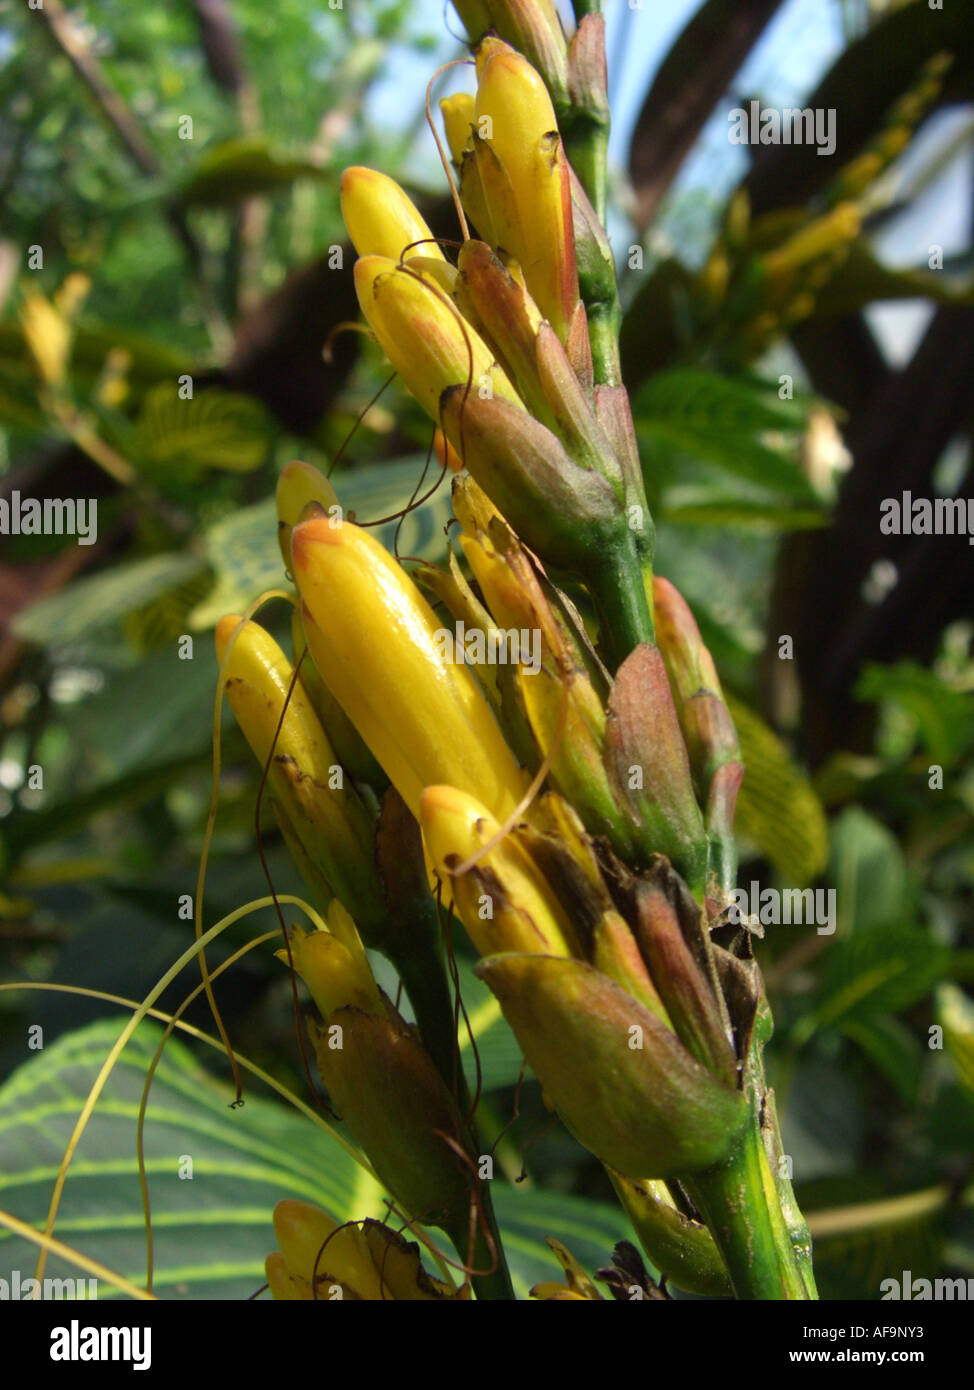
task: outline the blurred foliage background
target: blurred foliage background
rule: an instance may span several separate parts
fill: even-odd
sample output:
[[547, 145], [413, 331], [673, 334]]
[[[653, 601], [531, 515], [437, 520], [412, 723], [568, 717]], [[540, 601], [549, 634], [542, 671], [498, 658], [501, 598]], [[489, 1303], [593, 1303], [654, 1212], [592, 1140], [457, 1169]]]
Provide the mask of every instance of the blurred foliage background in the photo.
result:
[[[649, 19], [609, 0], [610, 65], [619, 108], [612, 225], [625, 301], [624, 360], [659, 537], [659, 567], [689, 598], [732, 698], [748, 764], [740, 805], [744, 885], [836, 889], [838, 931], [769, 925], [761, 951], [778, 1025], [770, 1060], [798, 1190], [816, 1236], [822, 1295], [877, 1298], [883, 1277], [974, 1276], [974, 658], [974, 551], [966, 537], [882, 535], [879, 504], [887, 496], [973, 496], [971, 441], [974, 365], [974, 11], [971, 6], [790, 0], [674, 0]], [[343, 166], [365, 162], [402, 176], [445, 238], [457, 231], [422, 113], [425, 80], [461, 47], [436, 3], [185, 0], [164, 6], [0, 0], [0, 496], [98, 498], [98, 543], [79, 547], [71, 537], [4, 537], [0, 577], [0, 950], [7, 984], [78, 984], [139, 1000], [192, 939], [177, 900], [194, 892], [210, 793], [214, 621], [282, 580], [270, 499], [277, 470], [294, 455], [336, 470], [340, 495], [363, 517], [404, 508], [422, 474], [429, 430], [395, 382], [346, 438], [385, 378], [376, 348], [339, 326], [357, 314], [336, 189]], [[249, 1100], [245, 1136], [228, 1124], [226, 1061], [186, 1036], [166, 1052], [148, 1132], [160, 1290], [171, 1296], [244, 1296], [258, 1285], [276, 1196], [310, 1195], [353, 1217], [383, 1210], [342, 1152], [277, 1102]], [[556, 1234], [594, 1267], [626, 1229], [597, 1166], [547, 1116], [504, 1026], [464, 967], [486, 1077], [488, 1129], [519, 1115], [502, 1140], [499, 1209], [522, 1289], [552, 1267], [540, 1237]], [[125, 1012], [102, 1000], [17, 988], [0, 993], [0, 1206], [40, 1223], [69, 1123]], [[133, 1148], [143, 1041], [113, 1079], [57, 1230], [135, 1279], [145, 1255]], [[305, 1095], [288, 979], [267, 947], [238, 961], [217, 986], [231, 1037], [282, 1085]], [[257, 771], [229, 721], [205, 921], [267, 892], [253, 842]], [[836, 110], [837, 147], [830, 159], [806, 145], [731, 147], [726, 113], [751, 98]], [[440, 556], [449, 502], [444, 488], [402, 527], [402, 554]], [[276, 888], [299, 890], [270, 821], [263, 837]], [[207, 1182], [185, 1185], [166, 1177], [191, 1136]], [[267, 911], [222, 937], [214, 962], [275, 922]], [[23, 1245], [1, 1235], [0, 1265], [29, 1267]], [[46, 1045], [26, 1067], [28, 1029], [40, 1025]], [[160, 1006], [174, 1009], [190, 985], [169, 987]], [[185, 1017], [213, 1031], [198, 1002]]]

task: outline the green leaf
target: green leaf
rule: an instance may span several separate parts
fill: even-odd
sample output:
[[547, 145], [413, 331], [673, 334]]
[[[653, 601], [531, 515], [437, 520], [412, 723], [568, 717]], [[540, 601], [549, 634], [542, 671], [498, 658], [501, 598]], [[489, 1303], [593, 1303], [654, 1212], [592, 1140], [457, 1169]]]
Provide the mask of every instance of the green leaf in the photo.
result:
[[807, 1215], [814, 1246], [816, 1279], [822, 1299], [881, 1299], [884, 1279], [900, 1279], [907, 1269], [914, 1279], [942, 1274], [945, 1198], [943, 1187], [891, 1195], [882, 1178], [860, 1172], [800, 1184], [797, 1198]]
[[558, 1238], [590, 1273], [610, 1263], [612, 1249], [619, 1240], [634, 1240], [631, 1225], [621, 1209], [595, 1200], [541, 1190], [504, 1185], [494, 1182], [492, 1197], [517, 1296], [524, 1299], [534, 1284], [547, 1280], [564, 1281], [560, 1267], [545, 1240], [548, 1235]]
[[868, 1018], [903, 1011], [925, 997], [945, 972], [949, 959], [949, 951], [931, 939], [925, 930], [906, 924], [898, 924], [880, 929], [860, 930], [832, 942], [824, 967], [819, 1002], [814, 1013], [804, 1018], [796, 1031], [802, 1036], [850, 1018]]
[[177, 191], [178, 198], [184, 205], [211, 206], [230, 206], [248, 197], [269, 194], [283, 190], [300, 178], [321, 178], [323, 171], [308, 160], [291, 158], [272, 147], [264, 136], [247, 136], [224, 141], [207, 149]]
[[[385, 1215], [382, 1190], [334, 1138], [304, 1116], [254, 1094], [257, 1083], [248, 1082], [245, 1106], [232, 1111], [230, 1086], [211, 1077], [178, 1039], [169, 1039], [151, 1091], [145, 1134], [155, 1251], [155, 1291], [161, 1298], [245, 1299], [264, 1283], [263, 1260], [276, 1245], [271, 1218], [275, 1202], [289, 1196], [317, 1203], [338, 1220]], [[108, 1081], [70, 1167], [54, 1233], [60, 1240], [144, 1287], [146, 1245], [135, 1148], [138, 1105], [146, 1070], [162, 1030], [146, 1022], [137, 1030]], [[49, 1044], [0, 1086], [0, 1207], [42, 1229], [58, 1164], [89, 1087], [120, 1030], [122, 1021], [103, 1020]], [[558, 1277], [558, 1266], [544, 1240], [557, 1235], [590, 1270], [608, 1261], [614, 1243], [632, 1234], [622, 1211], [601, 1202], [497, 1183], [492, 1191], [518, 1297], [526, 1297], [534, 1282]], [[25, 1278], [36, 1262], [38, 1248], [0, 1228], [0, 1278], [19, 1268]], [[51, 1278], [81, 1277], [67, 1261], [51, 1256], [46, 1269]], [[192, 1179], [178, 1176], [187, 1156], [192, 1159]], [[99, 1298], [117, 1297], [102, 1281]]]
[[942, 984], [936, 992], [936, 1010], [938, 1022], [943, 1029], [947, 1049], [954, 1063], [960, 1083], [967, 1095], [974, 1101], [974, 1002], [954, 984]]
[[884, 1074], [907, 1105], [912, 1105], [917, 1097], [923, 1064], [923, 1051], [915, 1035], [899, 1020], [886, 1013], [867, 1017], [847, 1017], [842, 1024], [842, 1031], [859, 1046]]
[[819, 499], [798, 465], [794, 448], [789, 450], [787, 437], [797, 435], [804, 422], [804, 408], [801, 403], [780, 401], [774, 389], [748, 378], [730, 378], [698, 368], [681, 368], [656, 374], [639, 390], [634, 403], [634, 418], [646, 465], [652, 474], [654, 452], [682, 452], [698, 462], [714, 464], [724, 472], [778, 496], [813, 507]]
[[906, 866], [903, 853], [896, 839], [888, 829], [857, 805], [843, 811], [832, 825], [832, 846], [829, 875], [836, 888], [839, 933], [885, 927], [902, 920], [911, 910]]
[[15, 634], [23, 640], [45, 646], [70, 646], [116, 623], [158, 597], [196, 578], [204, 567], [199, 557], [188, 553], [173, 551], [130, 562], [121, 562], [102, 573], [75, 581], [56, 595], [41, 600], [20, 613], [12, 624]]
[[177, 385], [172, 381], [160, 383], [147, 392], [127, 450], [136, 468], [162, 487], [193, 482], [199, 475], [212, 468], [235, 472], [249, 472], [258, 467], [266, 456], [269, 438], [269, 422], [265, 410], [251, 397], [208, 388], [187, 399], [180, 398]]
[[[205, 536], [206, 550], [218, 580], [215, 589], [188, 616], [190, 630], [209, 629], [227, 613], [240, 612], [263, 590], [281, 585], [284, 575], [277, 537], [277, 521], [274, 500], [269, 498], [214, 525]], [[367, 467], [340, 476], [335, 482], [347, 519], [364, 522], [393, 515], [407, 506], [423, 471], [424, 460], [418, 456]], [[443, 528], [452, 516], [449, 486], [443, 486], [418, 509], [408, 513], [399, 533], [399, 553], [415, 557], [439, 560], [446, 549]], [[390, 550], [394, 549], [397, 521], [390, 521], [375, 529], [374, 534]]]
[[717, 489], [687, 486], [667, 490], [663, 504], [654, 512], [658, 519], [668, 522], [702, 526], [733, 526], [771, 534], [790, 531], [816, 529], [826, 526], [829, 519], [825, 511], [818, 507], [801, 507], [773, 502], [746, 499], [739, 496], [723, 494]]
[[[458, 961], [462, 998], [474, 1035], [480, 1070], [482, 1088], [487, 1092], [517, 1084], [523, 1065], [523, 1054], [513, 1032], [503, 1016], [496, 998], [465, 962]], [[473, 1047], [467, 1028], [461, 1016], [459, 1032], [459, 1045], [469, 1086], [473, 1089], [477, 1078]]]
[[891, 665], [868, 664], [857, 681], [854, 692], [857, 699], [888, 703], [902, 711], [913, 723], [920, 740], [933, 761], [948, 768], [954, 764], [974, 737], [974, 712], [969, 694], [948, 685], [934, 673], [909, 660]]
[[725, 691], [725, 699], [738, 731], [745, 772], [738, 799], [735, 820], [737, 834], [757, 847], [771, 862], [790, 886], [802, 888], [812, 882], [824, 870], [828, 853], [828, 834], [824, 811], [807, 777], [798, 769], [781, 740], [763, 720], [735, 697]]
[[[321, 1204], [337, 1219], [383, 1214], [380, 1192], [373, 1180], [331, 1136], [304, 1117], [253, 1094], [257, 1083], [249, 1083], [245, 1106], [231, 1111], [231, 1087], [210, 1077], [177, 1039], [169, 1040], [151, 1092], [145, 1138], [155, 1244], [155, 1291], [163, 1298], [246, 1298], [263, 1284], [263, 1259], [276, 1245], [270, 1217], [277, 1200], [293, 1196]], [[136, 1119], [145, 1073], [162, 1029], [144, 1023], [126, 1048], [101, 1097], [71, 1165], [55, 1230], [55, 1236], [143, 1287], [146, 1267], [145, 1236], [136, 1157]], [[49, 1044], [9, 1078], [0, 1091], [0, 1205], [36, 1227], [43, 1227], [57, 1168], [88, 1089], [123, 1024], [116, 1019], [100, 1022]], [[7, 1231], [0, 1231], [0, 1265], [6, 1278], [11, 1270], [31, 1271], [38, 1251]], [[51, 1277], [71, 1277], [79, 1272], [60, 1259], [48, 1261]], [[192, 1179], [180, 1178], [180, 1164], [192, 1159]], [[99, 1297], [112, 1297], [112, 1290], [101, 1284]]]

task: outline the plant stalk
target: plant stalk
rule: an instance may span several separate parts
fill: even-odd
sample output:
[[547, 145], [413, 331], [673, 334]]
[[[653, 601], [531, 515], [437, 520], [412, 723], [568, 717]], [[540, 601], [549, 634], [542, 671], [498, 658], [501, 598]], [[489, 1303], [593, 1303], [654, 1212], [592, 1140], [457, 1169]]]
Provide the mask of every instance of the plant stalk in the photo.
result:
[[748, 1124], [742, 1139], [726, 1162], [683, 1181], [706, 1222], [727, 1265], [735, 1297], [744, 1300], [804, 1300], [816, 1296], [808, 1290], [781, 1208], [760, 1131], [756, 1123]]
[[597, 613], [600, 638], [605, 659], [611, 670], [615, 671], [638, 644], [655, 642], [653, 621], [647, 601], [640, 564], [630, 541], [615, 551], [605, 563], [583, 577]]

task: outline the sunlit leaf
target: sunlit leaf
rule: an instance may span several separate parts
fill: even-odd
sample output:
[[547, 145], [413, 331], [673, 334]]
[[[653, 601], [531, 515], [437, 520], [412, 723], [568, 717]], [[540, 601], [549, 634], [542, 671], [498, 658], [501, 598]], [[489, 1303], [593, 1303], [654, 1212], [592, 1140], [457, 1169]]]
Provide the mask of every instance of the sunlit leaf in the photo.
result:
[[728, 693], [726, 699], [738, 732], [745, 772], [738, 799], [735, 823], [738, 834], [758, 848], [775, 866], [790, 886], [803, 887], [816, 878], [825, 867], [828, 851], [827, 827], [822, 807], [807, 777], [798, 769], [781, 740], [760, 717]]

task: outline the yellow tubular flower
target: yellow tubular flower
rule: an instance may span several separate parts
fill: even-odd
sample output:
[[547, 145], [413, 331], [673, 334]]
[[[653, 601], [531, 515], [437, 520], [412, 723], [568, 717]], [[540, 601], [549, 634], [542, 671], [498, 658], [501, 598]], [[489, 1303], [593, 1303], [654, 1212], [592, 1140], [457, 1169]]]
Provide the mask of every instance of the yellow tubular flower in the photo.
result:
[[354, 271], [355, 285], [360, 305], [370, 327], [408, 390], [438, 424], [440, 396], [446, 388], [471, 382], [471, 389], [476, 392], [486, 377], [490, 382], [492, 394], [518, 406], [522, 402], [503, 370], [493, 362], [493, 354], [473, 327], [465, 324], [445, 293], [397, 266], [394, 260], [380, 256], [367, 256], [357, 261]]
[[514, 810], [524, 790], [525, 780], [469, 667], [452, 660], [451, 644], [444, 641], [445, 630], [415, 585], [379, 543], [366, 531], [348, 522], [334, 530], [321, 518], [311, 518], [296, 526], [292, 538], [293, 571], [303, 602], [303, 622], [310, 653], [322, 676], [413, 813], [418, 815], [421, 794], [425, 786], [446, 781], [478, 795], [494, 814], [504, 819]]
[[335, 519], [341, 516], [336, 493], [327, 477], [312, 465], [295, 459], [286, 465], [279, 476], [276, 489], [276, 506], [278, 517], [278, 537], [285, 568], [290, 569], [290, 534], [309, 502], [316, 502]]
[[458, 167], [462, 162], [464, 153], [471, 144], [471, 131], [474, 121], [474, 98], [470, 93], [461, 92], [441, 99], [439, 104], [443, 120], [445, 137], [454, 164]]
[[[352, 1006], [364, 1012], [383, 1014], [384, 1010], [380, 994], [353, 921], [336, 899], [329, 908], [329, 930], [306, 933], [296, 928], [290, 938], [290, 960], [311, 994], [324, 1019], [337, 1009]], [[290, 963], [288, 950], [283, 948], [274, 953], [285, 964]]]
[[437, 458], [441, 466], [448, 469], [454, 473], [458, 473], [463, 467], [463, 463], [453, 446], [446, 438], [441, 429], [436, 429], [434, 436], [434, 446]]
[[265, 1276], [274, 1301], [315, 1301], [310, 1284], [291, 1275], [287, 1262], [280, 1251], [274, 1251], [265, 1259]]
[[341, 210], [348, 234], [360, 256], [381, 255], [398, 262], [408, 246], [407, 260], [417, 256], [445, 259], [430, 229], [409, 197], [396, 181], [381, 172], [360, 166], [351, 166], [344, 171], [341, 181]]
[[420, 818], [427, 849], [445, 885], [452, 886], [454, 905], [477, 951], [484, 956], [509, 951], [562, 956], [572, 955], [573, 929], [546, 879], [512, 832], [503, 838], [466, 873], [456, 877], [453, 871], [491, 840], [501, 826], [477, 799], [450, 786], [430, 786], [422, 793]]
[[346, 1225], [339, 1230], [338, 1225], [326, 1212], [306, 1202], [289, 1199], [278, 1202], [274, 1212], [274, 1227], [281, 1253], [292, 1276], [311, 1284], [316, 1273], [319, 1298], [328, 1298], [327, 1283], [339, 1282], [363, 1299], [379, 1301], [383, 1299], [385, 1292], [364, 1236], [356, 1225]]
[[[317, 870], [323, 875], [332, 893], [354, 909], [366, 930], [386, 916], [372, 865], [373, 826], [369, 812], [347, 780], [338, 776], [340, 766], [300, 681], [295, 683], [282, 722], [281, 715], [293, 675], [293, 667], [277, 643], [257, 622], [248, 621], [233, 644], [226, 673], [226, 695], [238, 723], [259, 763], [267, 765], [273, 744], [274, 754], [268, 769], [268, 789]], [[215, 636], [217, 656], [221, 663], [240, 618], [228, 615], [217, 625]]]
[[489, 177], [489, 161], [483, 164], [484, 185], [494, 226], [509, 225], [520, 243], [503, 247], [520, 262], [529, 291], [564, 343], [579, 299], [569, 173], [552, 104], [544, 81], [527, 60], [502, 41], [487, 38], [477, 52], [478, 86], [475, 101], [475, 126], [478, 137], [503, 168], [517, 213], [513, 222], [491, 204], [501, 185]]
[[[267, 761], [294, 670], [286, 655], [271, 635], [253, 620], [247, 622], [234, 644], [227, 672], [227, 697], [243, 733], [260, 764]], [[335, 762], [334, 755], [315, 713], [300, 684], [296, 683], [275, 746], [276, 754], [293, 757], [303, 771], [318, 777], [327, 786], [329, 770]], [[218, 623], [215, 632], [216, 655], [220, 662], [241, 619], [236, 615], [228, 615]]]
[[441, 100], [440, 104], [446, 140], [456, 172], [459, 177], [461, 198], [465, 212], [479, 235], [492, 245], [496, 243], [495, 229], [487, 207], [482, 183], [475, 156], [472, 132], [474, 117], [474, 97], [467, 93], [457, 93]]

